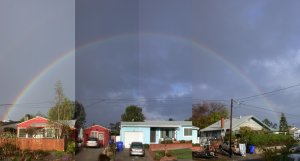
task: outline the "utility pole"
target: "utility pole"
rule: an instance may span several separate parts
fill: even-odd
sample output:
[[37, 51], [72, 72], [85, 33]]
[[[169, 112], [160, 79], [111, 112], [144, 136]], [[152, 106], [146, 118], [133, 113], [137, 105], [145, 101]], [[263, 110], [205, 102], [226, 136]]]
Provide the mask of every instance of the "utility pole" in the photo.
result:
[[232, 156], [232, 140], [231, 142], [232, 136], [232, 118], [233, 114], [232, 116], [233, 103], [233, 99], [231, 99], [231, 105], [230, 120], [230, 135], [229, 139], [230, 137], [229, 142], [229, 153], [230, 159]]

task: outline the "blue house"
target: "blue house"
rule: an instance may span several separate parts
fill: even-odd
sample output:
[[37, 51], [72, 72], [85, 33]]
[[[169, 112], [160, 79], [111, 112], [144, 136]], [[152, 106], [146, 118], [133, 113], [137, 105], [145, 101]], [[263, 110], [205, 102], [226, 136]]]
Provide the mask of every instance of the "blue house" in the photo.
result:
[[192, 121], [147, 121], [143, 122], [121, 122], [120, 138], [123, 143], [124, 143], [125, 147], [125, 148], [129, 148], [131, 142], [137, 141], [142, 142], [145, 144], [157, 144], [164, 140], [178, 140], [176, 141], [185, 140], [190, 140], [194, 143], [198, 142], [197, 141], [197, 132], [198, 128], [194, 126], [192, 126]]

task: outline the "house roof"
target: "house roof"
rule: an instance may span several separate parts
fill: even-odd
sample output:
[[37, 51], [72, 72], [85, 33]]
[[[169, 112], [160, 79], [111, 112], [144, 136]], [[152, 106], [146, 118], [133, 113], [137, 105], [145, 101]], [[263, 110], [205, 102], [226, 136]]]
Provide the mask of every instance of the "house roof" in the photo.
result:
[[[19, 123], [16, 125], [20, 125], [33, 120], [40, 119], [38, 120], [43, 122], [34, 122], [29, 125], [32, 127], [44, 127], [48, 126], [48, 121], [50, 121], [46, 118], [39, 116], [37, 116], [33, 118]], [[76, 127], [76, 120], [58, 120], [60, 121], [56, 121], [54, 122], [66, 124], [67, 125], [71, 128], [75, 129]]]
[[21, 122], [19, 121], [11, 121], [9, 122], [1, 122], [0, 125], [0, 131], [5, 128], [12, 128], [16, 129], [17, 128], [17, 124]]
[[136, 126], [153, 127], [175, 127], [188, 126], [192, 126], [192, 121], [146, 121], [144, 122], [121, 122], [121, 126]]
[[[248, 115], [250, 116], [245, 116], [238, 118], [232, 118], [232, 128], [234, 129], [236, 128], [243, 123], [250, 119], [252, 119], [265, 128], [271, 131], [275, 131], [275, 129], [271, 128], [265, 124], [253, 115]], [[205, 128], [200, 130], [201, 131], [217, 131], [226, 129], [230, 129], [230, 120], [228, 119], [224, 119], [224, 128], [221, 128], [221, 122], [220, 120], [209, 126]]]
[[110, 131], [111, 130], [103, 126], [96, 124], [95, 124], [91, 126], [84, 129], [88, 129], [93, 127], [96, 126], [106, 129]]

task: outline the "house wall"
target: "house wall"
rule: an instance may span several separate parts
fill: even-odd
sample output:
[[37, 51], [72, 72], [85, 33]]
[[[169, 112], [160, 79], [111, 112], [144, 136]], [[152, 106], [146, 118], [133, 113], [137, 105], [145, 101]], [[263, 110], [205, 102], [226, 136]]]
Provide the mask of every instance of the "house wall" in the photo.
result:
[[144, 138], [143, 143], [146, 144], [150, 144], [150, 127], [140, 127], [132, 126], [134, 127], [128, 126], [124, 127], [121, 127], [120, 134], [121, 140], [124, 144], [125, 140], [125, 132], [143, 132], [144, 136]]
[[198, 136], [198, 130], [194, 129], [192, 131], [192, 143], [195, 143], [193, 144], [198, 143], [197, 134]]
[[90, 127], [89, 127], [85, 129], [84, 130], [84, 143], [85, 145], [88, 138], [89, 137], [90, 137], [91, 130], [92, 131], [96, 131], [99, 133], [97, 134], [102, 133], [103, 133], [104, 140], [103, 143], [99, 143], [103, 145], [101, 146], [105, 146], [108, 145], [108, 142], [110, 138], [110, 131], [107, 129], [101, 126], [95, 125]]
[[247, 126], [251, 128], [253, 129], [251, 130], [261, 130], [264, 128], [262, 126], [252, 119], [248, 120], [241, 124], [237, 127], [232, 130], [236, 131], [240, 129], [240, 127]]
[[[193, 135], [191, 136], [184, 136], [184, 129], [187, 128], [193, 128], [189, 126], [186, 127], [179, 127], [177, 133], [177, 140], [193, 140]], [[196, 137], [194, 138], [197, 138], [197, 135], [195, 135]]]

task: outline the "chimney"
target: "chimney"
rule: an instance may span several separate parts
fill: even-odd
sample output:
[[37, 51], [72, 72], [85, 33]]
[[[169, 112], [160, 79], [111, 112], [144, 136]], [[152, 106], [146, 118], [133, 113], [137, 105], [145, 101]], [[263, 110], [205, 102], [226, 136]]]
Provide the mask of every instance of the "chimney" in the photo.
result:
[[224, 118], [221, 118], [221, 128], [224, 128]]
[[25, 114], [24, 121], [26, 121], [30, 119], [30, 114]]

